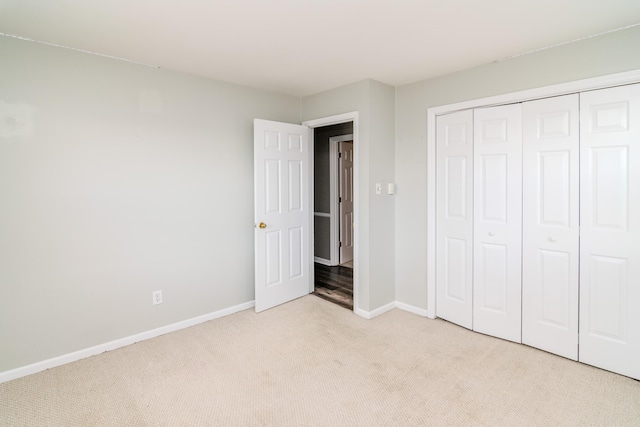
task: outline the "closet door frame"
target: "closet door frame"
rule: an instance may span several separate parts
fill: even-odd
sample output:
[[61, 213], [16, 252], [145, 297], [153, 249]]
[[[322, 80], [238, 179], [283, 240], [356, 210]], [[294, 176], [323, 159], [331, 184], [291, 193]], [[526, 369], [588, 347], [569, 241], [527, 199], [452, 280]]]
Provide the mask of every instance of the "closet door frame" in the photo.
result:
[[542, 98], [562, 95], [634, 83], [640, 83], [640, 70], [626, 72], [586, 79], [506, 94], [429, 108], [427, 112], [427, 261], [426, 267], [427, 275], [427, 284], [426, 318], [436, 318], [436, 116], [460, 110], [502, 105], [533, 100]]

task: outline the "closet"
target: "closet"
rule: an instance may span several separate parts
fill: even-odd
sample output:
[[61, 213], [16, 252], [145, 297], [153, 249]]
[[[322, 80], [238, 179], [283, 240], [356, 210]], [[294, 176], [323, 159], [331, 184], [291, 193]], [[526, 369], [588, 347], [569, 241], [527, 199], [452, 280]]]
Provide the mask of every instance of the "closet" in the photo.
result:
[[476, 331], [527, 345], [628, 376], [640, 379], [640, 83], [519, 103], [460, 111], [438, 116], [436, 122], [436, 316]]

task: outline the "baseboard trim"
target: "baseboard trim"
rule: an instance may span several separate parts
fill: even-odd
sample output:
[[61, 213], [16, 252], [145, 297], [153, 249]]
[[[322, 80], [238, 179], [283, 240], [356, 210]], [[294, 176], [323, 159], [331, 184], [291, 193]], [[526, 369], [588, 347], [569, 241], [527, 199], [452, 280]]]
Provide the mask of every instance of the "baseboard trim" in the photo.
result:
[[367, 319], [372, 319], [386, 312], [396, 308], [396, 301], [389, 303], [378, 308], [370, 312], [359, 309], [353, 310], [356, 314]]
[[317, 263], [328, 266], [330, 266], [332, 265], [330, 260], [318, 257], [314, 257], [314, 262]]
[[424, 317], [430, 317], [429, 314], [428, 310], [417, 307], [407, 304], [396, 301], [396, 307], [399, 309], [418, 315]]
[[0, 384], [6, 382], [29, 375], [86, 358], [133, 344], [193, 326], [251, 308], [255, 306], [255, 301], [251, 301], [241, 304], [189, 319], [130, 336], [119, 339], [74, 352], [3, 372], [0, 372]]
[[428, 310], [413, 306], [402, 302], [394, 301], [369, 312], [358, 308], [354, 309], [354, 313], [366, 319], [372, 319], [386, 312], [396, 308], [424, 317], [433, 319], [434, 318]]

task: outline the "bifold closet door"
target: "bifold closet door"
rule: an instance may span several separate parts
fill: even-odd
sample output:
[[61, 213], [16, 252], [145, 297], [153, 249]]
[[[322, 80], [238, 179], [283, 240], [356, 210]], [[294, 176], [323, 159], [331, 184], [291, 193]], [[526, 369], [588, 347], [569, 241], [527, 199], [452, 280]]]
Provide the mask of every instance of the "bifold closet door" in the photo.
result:
[[640, 380], [640, 84], [580, 93], [581, 134], [581, 188], [580, 193], [581, 215], [580, 270], [580, 316], [579, 361], [635, 378]]
[[523, 207], [522, 302], [522, 343], [575, 360], [578, 358], [578, 284], [579, 250], [579, 94], [568, 95], [523, 103]]
[[436, 166], [437, 171], [436, 200], [437, 204], [436, 213], [437, 230], [436, 235], [436, 310], [437, 316], [467, 328], [472, 329], [472, 289], [473, 211], [473, 112], [468, 110], [437, 117]]
[[521, 342], [521, 264], [522, 220], [522, 108], [520, 104], [474, 109], [474, 208], [473, 299], [473, 330], [512, 341]]

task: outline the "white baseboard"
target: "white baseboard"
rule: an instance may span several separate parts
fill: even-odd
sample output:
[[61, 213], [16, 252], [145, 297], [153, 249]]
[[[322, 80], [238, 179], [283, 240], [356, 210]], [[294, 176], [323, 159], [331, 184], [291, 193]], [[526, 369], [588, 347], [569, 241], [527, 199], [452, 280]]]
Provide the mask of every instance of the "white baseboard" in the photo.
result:
[[0, 372], [0, 384], [9, 381], [79, 360], [123, 347], [142, 341], [157, 337], [172, 332], [176, 331], [251, 308], [255, 306], [255, 301], [250, 301], [241, 304], [196, 317], [151, 330], [74, 352], [4, 372]]
[[328, 266], [332, 266], [331, 262], [330, 260], [318, 257], [314, 257], [314, 262], [319, 264]]
[[372, 319], [386, 312], [396, 308], [396, 301], [389, 303], [369, 312], [359, 309], [355, 309], [354, 312], [358, 315], [367, 319]]
[[430, 317], [429, 314], [428, 310], [420, 308], [407, 304], [396, 301], [396, 307], [399, 309], [416, 314], [423, 317]]
[[396, 301], [394, 301], [376, 309], [370, 312], [356, 308], [354, 309], [354, 313], [366, 319], [371, 319], [395, 308], [425, 317], [433, 319], [434, 318], [428, 310], [420, 308]]

